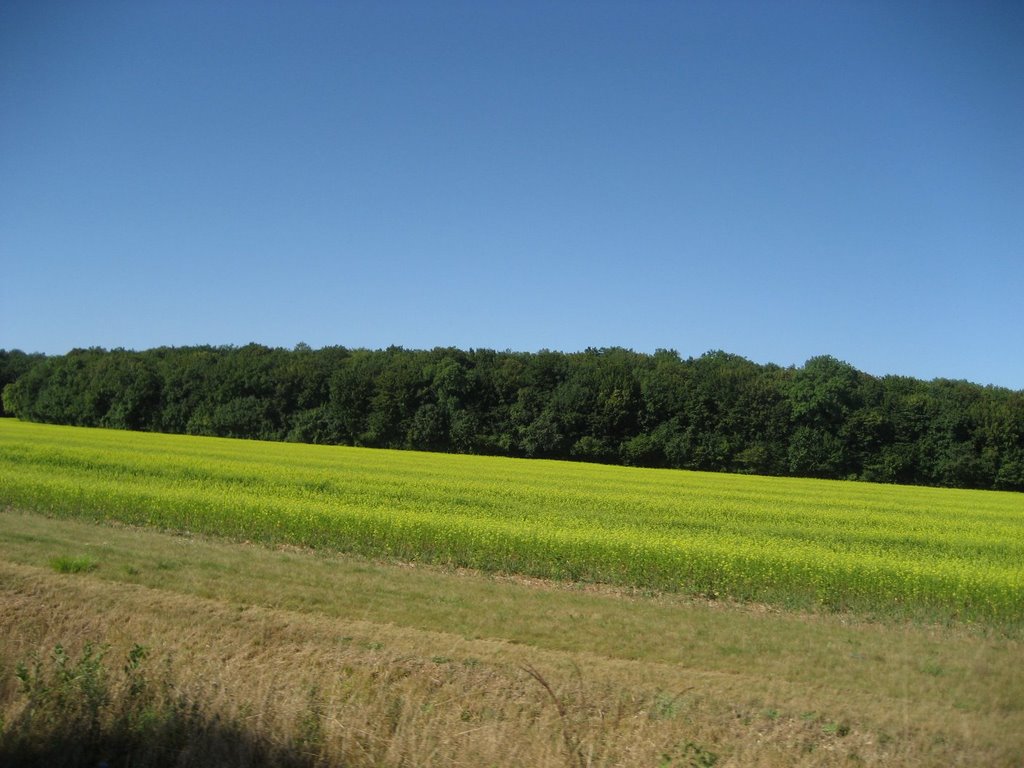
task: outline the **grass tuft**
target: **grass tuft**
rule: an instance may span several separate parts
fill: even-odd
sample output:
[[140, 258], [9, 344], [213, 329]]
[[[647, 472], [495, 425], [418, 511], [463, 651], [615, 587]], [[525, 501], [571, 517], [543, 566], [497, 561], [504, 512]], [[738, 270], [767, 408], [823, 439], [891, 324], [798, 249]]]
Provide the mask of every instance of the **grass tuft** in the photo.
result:
[[50, 559], [49, 564], [52, 569], [58, 573], [68, 574], [89, 572], [95, 570], [98, 566], [98, 562], [93, 558], [87, 555], [77, 556], [62, 555]]

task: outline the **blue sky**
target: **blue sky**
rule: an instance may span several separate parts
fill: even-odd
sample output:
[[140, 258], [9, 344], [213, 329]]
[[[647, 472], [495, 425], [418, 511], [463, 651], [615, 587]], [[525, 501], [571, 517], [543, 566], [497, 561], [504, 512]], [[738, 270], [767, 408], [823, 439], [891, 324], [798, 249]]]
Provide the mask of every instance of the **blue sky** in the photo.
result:
[[72, 348], [208, 344], [329, 345], [581, 350], [587, 347], [676, 348], [684, 357], [719, 348], [758, 361], [798, 366], [811, 356], [829, 353], [870, 373], [956, 378], [1024, 390], [1024, 6], [1015, 2], [189, 2], [8, 2], [0, 4], [0, 348], [62, 353]]

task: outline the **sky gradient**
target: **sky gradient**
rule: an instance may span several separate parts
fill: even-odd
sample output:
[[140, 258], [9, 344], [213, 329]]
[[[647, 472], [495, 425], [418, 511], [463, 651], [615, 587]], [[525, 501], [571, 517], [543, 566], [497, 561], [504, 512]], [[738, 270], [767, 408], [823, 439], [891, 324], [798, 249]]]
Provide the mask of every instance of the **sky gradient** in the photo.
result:
[[588, 347], [673, 348], [685, 357], [720, 348], [761, 363], [794, 364], [828, 353], [869, 373], [954, 378], [1024, 390], [1024, 5], [1013, 2], [189, 2], [13, 2], [0, 4], [0, 348], [57, 353], [88, 346], [143, 348], [200, 344], [330, 345], [580, 350]]

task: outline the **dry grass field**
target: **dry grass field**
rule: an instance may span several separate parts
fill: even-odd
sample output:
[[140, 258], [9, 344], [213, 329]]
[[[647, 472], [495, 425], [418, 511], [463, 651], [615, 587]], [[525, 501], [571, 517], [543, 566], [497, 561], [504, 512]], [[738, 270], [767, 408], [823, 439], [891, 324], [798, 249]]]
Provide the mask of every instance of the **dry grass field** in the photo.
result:
[[[269, 547], [106, 524], [56, 519], [8, 510], [0, 515], [0, 754], [23, 765], [111, 765], [568, 766], [1018, 766], [1024, 763], [1024, 649], [1019, 634], [977, 625], [874, 621], [846, 613], [806, 613], [632, 590], [490, 575], [466, 570], [380, 561], [287, 547]], [[79, 730], [78, 741], [65, 742], [69, 726]]]

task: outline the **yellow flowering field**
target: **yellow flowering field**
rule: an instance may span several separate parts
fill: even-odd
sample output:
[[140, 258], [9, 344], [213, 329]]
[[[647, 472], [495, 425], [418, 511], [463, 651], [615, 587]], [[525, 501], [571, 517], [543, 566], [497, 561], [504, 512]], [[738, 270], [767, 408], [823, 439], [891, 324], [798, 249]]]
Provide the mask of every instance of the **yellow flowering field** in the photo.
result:
[[588, 464], [247, 441], [40, 425], [0, 419], [0, 507], [277, 543], [551, 578], [597, 582], [805, 608], [815, 606], [892, 614], [1017, 624], [1024, 620], [1024, 496], [1018, 494], [642, 469]]

